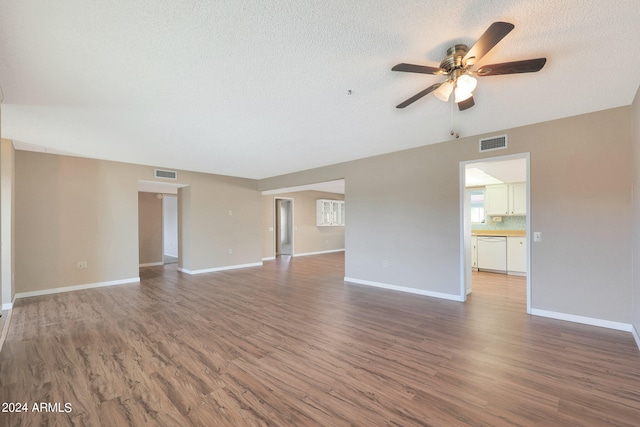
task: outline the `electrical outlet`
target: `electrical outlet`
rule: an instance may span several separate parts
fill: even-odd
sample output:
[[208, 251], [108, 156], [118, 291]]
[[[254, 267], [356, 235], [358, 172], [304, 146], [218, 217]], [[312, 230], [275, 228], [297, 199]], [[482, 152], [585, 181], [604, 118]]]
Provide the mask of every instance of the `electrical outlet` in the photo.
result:
[[228, 250], [228, 254], [231, 255], [233, 251], [230, 247]]
[[388, 260], [386, 259], [385, 258], [382, 262], [383, 266], [383, 268], [388, 268], [389, 264]]
[[86, 269], [88, 267], [87, 262], [88, 261], [78, 261], [77, 264], [77, 269]]
[[228, 211], [228, 216], [233, 216], [233, 211], [231, 210]]

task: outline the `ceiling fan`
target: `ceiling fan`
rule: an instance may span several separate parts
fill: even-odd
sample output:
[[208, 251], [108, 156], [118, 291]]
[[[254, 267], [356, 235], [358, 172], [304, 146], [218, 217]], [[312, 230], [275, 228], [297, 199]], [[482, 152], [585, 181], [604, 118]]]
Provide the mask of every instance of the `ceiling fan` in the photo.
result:
[[423, 97], [432, 92], [440, 100], [447, 102], [452, 92], [454, 92], [455, 101], [461, 111], [469, 108], [475, 105], [472, 93], [476, 86], [477, 82], [473, 75], [481, 77], [510, 74], [536, 72], [543, 68], [546, 62], [546, 58], [540, 58], [486, 65], [474, 70], [474, 65], [509, 33], [514, 28], [513, 24], [505, 22], [494, 22], [470, 49], [464, 44], [457, 44], [447, 49], [447, 57], [436, 67], [401, 63], [393, 67], [392, 71], [398, 71], [425, 74], [446, 75], [447, 79], [443, 82], [437, 83], [429, 87], [396, 106], [396, 108], [404, 108]]

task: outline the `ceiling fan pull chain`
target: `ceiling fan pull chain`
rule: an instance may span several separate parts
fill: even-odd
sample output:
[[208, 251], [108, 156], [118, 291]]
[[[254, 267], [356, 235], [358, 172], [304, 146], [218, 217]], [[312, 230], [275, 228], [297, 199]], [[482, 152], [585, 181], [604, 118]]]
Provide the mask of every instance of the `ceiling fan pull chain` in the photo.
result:
[[452, 97], [450, 100], [450, 112], [451, 130], [450, 135], [453, 136], [454, 136], [455, 132], [454, 127], [455, 127], [454, 118], [454, 103]]
[[458, 122], [459, 114], [457, 107], [456, 109], [456, 104], [453, 98], [451, 98], [451, 103], [450, 101], [451, 109], [451, 119], [452, 129], [450, 133], [451, 136], [455, 136], [456, 139], [459, 138], [458, 126]]
[[[459, 138], [459, 108], [454, 108], [454, 112], [456, 119], [456, 130], [455, 137], [456, 139]], [[456, 103], [455, 103], [455, 99], [453, 104], [458, 104]], [[454, 107], [457, 107], [457, 105], [454, 105]]]

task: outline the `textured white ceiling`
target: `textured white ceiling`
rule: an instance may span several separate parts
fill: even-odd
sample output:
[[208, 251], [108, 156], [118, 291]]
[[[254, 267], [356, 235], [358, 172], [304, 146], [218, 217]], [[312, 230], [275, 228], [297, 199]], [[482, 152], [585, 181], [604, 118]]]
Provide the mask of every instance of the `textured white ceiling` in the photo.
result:
[[481, 78], [475, 93], [476, 106], [457, 116], [461, 135], [472, 135], [631, 104], [640, 81], [640, 6], [637, 0], [566, 0], [510, 1], [370, 0], [306, 2], [295, 0], [227, 0], [223, 1], [127, 0], [0, 0], [0, 83], [5, 97], [2, 107], [2, 137], [13, 139], [18, 147], [243, 177], [261, 178], [443, 141], [450, 140], [451, 108], [430, 95], [401, 111], [394, 106], [443, 77], [392, 72], [391, 67], [400, 61], [437, 66], [450, 45], [463, 42], [471, 46], [493, 21], [508, 21], [516, 26], [478, 65], [547, 56], [547, 64], [539, 73]]

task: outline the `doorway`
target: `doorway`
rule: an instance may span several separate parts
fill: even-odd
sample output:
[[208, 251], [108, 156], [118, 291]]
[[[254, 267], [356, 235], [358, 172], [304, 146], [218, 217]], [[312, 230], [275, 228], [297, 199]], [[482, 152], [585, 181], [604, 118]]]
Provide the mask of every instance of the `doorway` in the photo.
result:
[[287, 198], [275, 198], [275, 252], [276, 256], [284, 255], [293, 256], [294, 240], [293, 211], [293, 199]]
[[[501, 245], [500, 251], [492, 248], [494, 254], [501, 253], [503, 265], [493, 263], [494, 259], [489, 260], [485, 257], [489, 263], [489, 272], [493, 269], [509, 275], [508, 273], [526, 276], [526, 312], [531, 313], [530, 246], [531, 241], [530, 222], [530, 157], [528, 152], [520, 154], [468, 161], [460, 163], [460, 198], [461, 214], [460, 218], [461, 242], [461, 297], [463, 301], [473, 292], [472, 275], [473, 262], [480, 262], [479, 244], [476, 239], [490, 240], [488, 236], [501, 236], [492, 240], [492, 246]], [[478, 193], [483, 193], [482, 206], [486, 208], [486, 212], [479, 212]], [[497, 210], [496, 204], [509, 206]], [[515, 244], [520, 248], [519, 254]], [[519, 263], [514, 262], [521, 259]]]
[[180, 219], [178, 212], [181, 198], [180, 191], [186, 189], [188, 185], [176, 183], [168, 183], [152, 181], [138, 180], [138, 241], [139, 267], [159, 266], [167, 264], [176, 264], [183, 261], [179, 250], [181, 246]]

